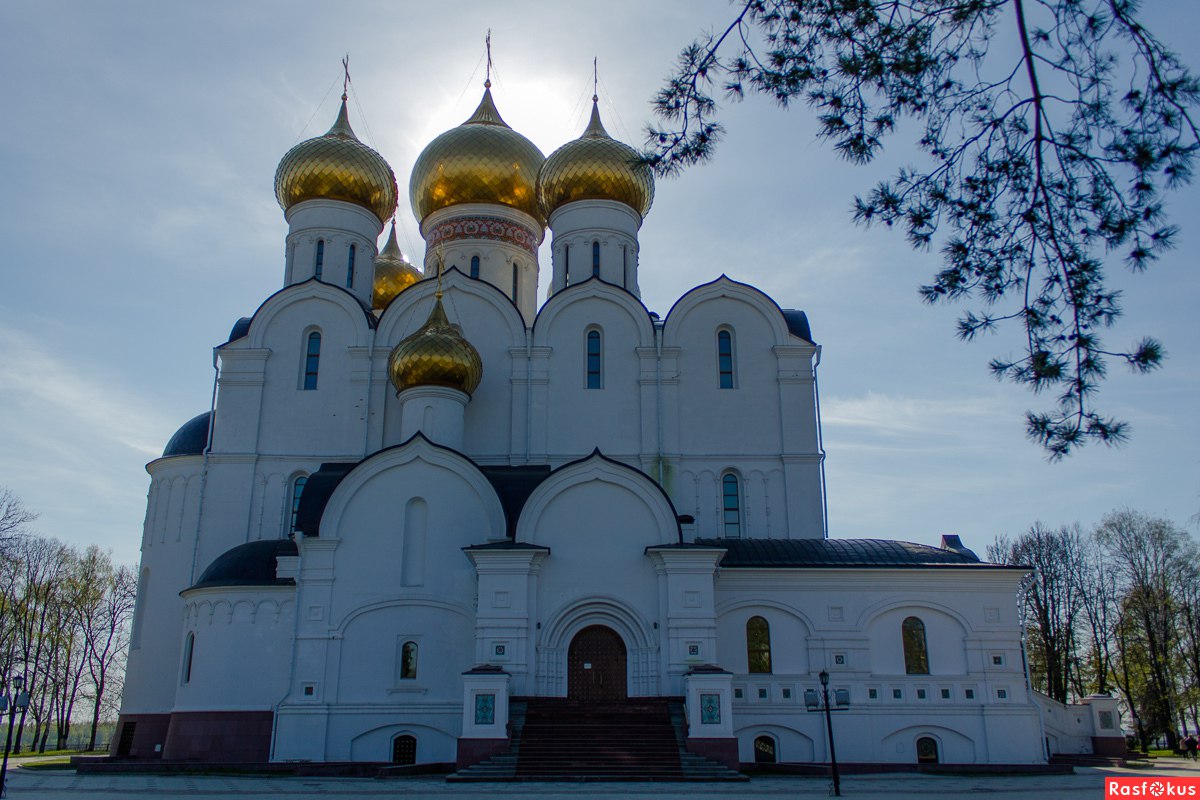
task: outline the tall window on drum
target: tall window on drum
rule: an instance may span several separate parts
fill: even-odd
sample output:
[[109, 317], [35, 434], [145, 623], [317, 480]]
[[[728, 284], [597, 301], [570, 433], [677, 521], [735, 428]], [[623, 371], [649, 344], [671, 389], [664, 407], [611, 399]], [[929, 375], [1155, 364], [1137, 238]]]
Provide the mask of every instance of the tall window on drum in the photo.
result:
[[734, 358], [731, 331], [722, 329], [718, 331], [717, 340], [719, 387], [723, 389], [734, 389]]
[[316, 279], [321, 280], [323, 271], [323, 266], [325, 243], [323, 239], [319, 239], [316, 244], [316, 248], [314, 268], [314, 275]]
[[356, 249], [356, 245], [350, 244], [348, 254], [346, 285], [348, 289], [353, 287], [355, 269]]
[[480, 275], [480, 257], [476, 255], [471, 257], [470, 262], [469, 273], [471, 278], [478, 279]]
[[589, 330], [586, 336], [586, 389], [602, 389], [602, 348], [601, 335], [598, 330]]
[[315, 330], [307, 338], [303, 383], [303, 390], [316, 390], [317, 386], [321, 343], [321, 334]]
[[295, 478], [292, 485], [290, 512], [290, 520], [288, 528], [288, 534], [291, 535], [295, 534], [297, 529], [298, 513], [301, 496], [307, 481], [307, 476], [301, 475]]
[[598, 241], [592, 241], [592, 277], [599, 277], [600, 273], [600, 245]]
[[512, 299], [514, 304], [517, 304], [518, 300], [518, 283], [519, 275], [518, 266], [515, 262], [512, 266]]
[[721, 478], [722, 496], [722, 535], [726, 538], [740, 538], [740, 489], [737, 476], [731, 473], [727, 473]]

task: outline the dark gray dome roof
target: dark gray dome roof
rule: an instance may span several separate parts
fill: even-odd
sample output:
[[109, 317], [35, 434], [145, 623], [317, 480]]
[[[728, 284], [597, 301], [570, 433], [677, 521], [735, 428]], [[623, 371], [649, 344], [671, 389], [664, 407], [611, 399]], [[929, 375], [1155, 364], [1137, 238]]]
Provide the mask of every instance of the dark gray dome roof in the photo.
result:
[[903, 541], [876, 539], [726, 539], [699, 539], [691, 546], [718, 547], [727, 550], [721, 562], [721, 568], [899, 568], [925, 567], [991, 569], [1028, 569], [982, 562], [969, 551], [947, 549]]
[[161, 457], [202, 454], [208, 443], [208, 437], [212, 413], [209, 411], [194, 417], [178, 429], [168, 442]]
[[276, 577], [276, 558], [283, 556], [294, 556], [298, 554], [297, 546], [290, 538], [249, 542], [232, 548], [215, 559], [201, 575], [191, 589], [227, 586], [270, 586], [295, 585], [295, 580], [290, 578], [280, 579]]

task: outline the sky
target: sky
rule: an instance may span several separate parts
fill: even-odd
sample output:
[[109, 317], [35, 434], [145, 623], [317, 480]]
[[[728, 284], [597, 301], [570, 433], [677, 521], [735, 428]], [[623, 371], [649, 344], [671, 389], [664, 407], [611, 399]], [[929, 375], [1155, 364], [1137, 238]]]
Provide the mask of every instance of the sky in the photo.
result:
[[[272, 193], [275, 165], [293, 144], [324, 132], [336, 116], [343, 55], [350, 53], [352, 125], [393, 166], [401, 189], [400, 245], [417, 264], [424, 248], [405, 198], [410, 167], [426, 143], [471, 115], [482, 91], [485, 33], [492, 30], [494, 99], [504, 119], [547, 154], [582, 132], [590, 107], [593, 56], [599, 60], [601, 111], [612, 135], [640, 147], [652, 97], [683, 44], [732, 18], [724, 0], [524, 2], [398, 2], [83, 0], [0, 3], [0, 65], [5, 123], [0, 128], [0, 480], [38, 514], [36, 532], [81, 545], [97, 543], [125, 562], [136, 563], [149, 481], [145, 469], [180, 424], [210, 407], [214, 376], [212, 348], [225, 340], [233, 323], [282, 286], [286, 223]], [[1007, 335], [964, 344], [953, 336], [958, 307], [925, 307], [916, 292], [939, 268], [938, 254], [910, 250], [899, 232], [854, 226], [850, 202], [912, 156], [898, 136], [877, 164], [847, 165], [816, 137], [813, 117], [802, 105], [784, 112], [761, 97], [728, 108], [725, 139], [714, 162], [657, 184], [656, 199], [641, 231], [640, 284], [645, 305], [663, 316], [685, 291], [725, 273], [807, 313], [822, 351], [819, 374], [831, 536], [891, 538], [935, 544], [949, 532], [980, 552], [999, 535], [1016, 536], [1034, 523], [1095, 525], [1110, 510], [1131, 507], [1187, 525], [1200, 509], [1200, 271], [1200, 188], [1190, 186], [1168, 197], [1168, 213], [1182, 227], [1176, 249], [1139, 276], [1112, 261], [1109, 278], [1124, 292], [1125, 317], [1106, 335], [1115, 349], [1149, 335], [1164, 341], [1168, 357], [1162, 370], [1135, 377], [1115, 362], [1100, 395], [1101, 411], [1131, 423], [1132, 441], [1117, 449], [1091, 446], [1056, 464], [1025, 439], [1023, 413], [1051, 401], [990, 377], [987, 361], [1014, 352]], [[1200, 67], [1200, 20], [1188, 0], [1146, 2], [1148, 26], [1195, 67]], [[550, 265], [543, 245], [543, 296]]]

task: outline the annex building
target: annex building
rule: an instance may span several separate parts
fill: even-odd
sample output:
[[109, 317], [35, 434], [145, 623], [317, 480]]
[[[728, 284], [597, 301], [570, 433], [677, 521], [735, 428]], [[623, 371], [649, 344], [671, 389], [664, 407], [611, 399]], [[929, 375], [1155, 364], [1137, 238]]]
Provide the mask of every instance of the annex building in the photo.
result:
[[[888, 540], [827, 537], [815, 371], [821, 350], [806, 315], [727, 275], [686, 290], [663, 316], [639, 301], [639, 231], [654, 201], [654, 180], [633, 149], [608, 136], [595, 105], [585, 132], [547, 156], [502, 120], [488, 88], [472, 117], [431, 141], [412, 168], [408, 195], [426, 245], [421, 270], [404, 260], [392, 231], [381, 251], [376, 245], [399, 200], [393, 171], [381, 156], [355, 138], [344, 101], [333, 128], [284, 154], [274, 188], [288, 223], [282, 285], [216, 349], [219, 375], [212, 409], [184, 424], [152, 463], [132, 643], [115, 755], [142, 759], [473, 764], [506, 754], [528, 720], [620, 708], [669, 716], [681, 751], [734, 767], [740, 762], [821, 762], [828, 759], [824, 715], [808, 711], [822, 671], [828, 673], [840, 761], [1031, 764], [1045, 761], [1044, 729], [1024, 674], [1017, 594], [1026, 570], [984, 563], [953, 536], [937, 547]], [[540, 265], [537, 251], [549, 231], [552, 263]]]

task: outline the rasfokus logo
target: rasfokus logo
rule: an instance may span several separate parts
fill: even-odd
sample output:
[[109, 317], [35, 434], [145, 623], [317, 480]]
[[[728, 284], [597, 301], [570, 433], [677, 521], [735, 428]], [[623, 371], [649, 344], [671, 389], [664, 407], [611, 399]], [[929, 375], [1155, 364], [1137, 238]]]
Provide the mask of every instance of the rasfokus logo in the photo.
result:
[[1200, 777], [1105, 777], [1105, 798], [1200, 798]]

